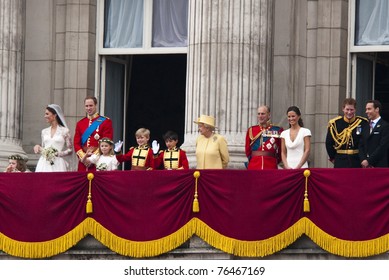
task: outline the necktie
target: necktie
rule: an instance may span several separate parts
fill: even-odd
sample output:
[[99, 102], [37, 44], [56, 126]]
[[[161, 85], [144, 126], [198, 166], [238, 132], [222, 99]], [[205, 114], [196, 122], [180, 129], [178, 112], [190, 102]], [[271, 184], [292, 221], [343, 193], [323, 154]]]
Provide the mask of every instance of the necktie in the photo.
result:
[[374, 121], [370, 121], [370, 133], [371, 133], [374, 127]]

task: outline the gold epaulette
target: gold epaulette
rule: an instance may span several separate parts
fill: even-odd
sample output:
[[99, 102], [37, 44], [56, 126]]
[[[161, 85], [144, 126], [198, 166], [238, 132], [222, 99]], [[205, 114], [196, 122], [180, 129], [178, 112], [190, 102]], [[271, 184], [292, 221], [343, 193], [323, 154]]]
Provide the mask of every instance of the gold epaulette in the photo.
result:
[[370, 121], [366, 118], [361, 116], [357, 116], [355, 117], [361, 119], [365, 121]]
[[338, 116], [334, 118], [329, 121], [329, 123], [333, 123], [338, 120], [344, 117], [340, 116]]

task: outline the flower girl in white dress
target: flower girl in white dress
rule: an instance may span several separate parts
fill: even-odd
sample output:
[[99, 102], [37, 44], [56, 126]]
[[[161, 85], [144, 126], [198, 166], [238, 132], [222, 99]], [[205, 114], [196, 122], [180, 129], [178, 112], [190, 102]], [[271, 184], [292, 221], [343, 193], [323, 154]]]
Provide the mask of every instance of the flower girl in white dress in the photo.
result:
[[73, 152], [73, 148], [71, 136], [64, 117], [61, 107], [55, 104], [51, 104], [46, 107], [45, 116], [46, 121], [50, 124], [50, 127], [43, 129], [41, 133], [42, 143], [43, 144], [34, 146], [34, 152], [41, 155], [38, 161], [35, 171], [38, 172], [49, 172], [70, 171], [70, 164], [67, 159]]
[[106, 137], [105, 137], [99, 140], [99, 148], [97, 153], [87, 152], [82, 160], [83, 164], [85, 162], [93, 164], [97, 165], [96, 166], [96, 170], [99, 171], [108, 171], [117, 170], [119, 163], [114, 153], [113, 146], [114, 148], [114, 142], [110, 139]]

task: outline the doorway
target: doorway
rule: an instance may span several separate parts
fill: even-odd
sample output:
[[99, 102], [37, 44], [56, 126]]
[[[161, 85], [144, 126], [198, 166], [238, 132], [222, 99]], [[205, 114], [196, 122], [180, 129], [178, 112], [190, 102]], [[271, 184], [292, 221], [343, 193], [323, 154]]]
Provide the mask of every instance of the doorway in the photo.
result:
[[355, 91], [357, 103], [357, 114], [365, 117], [365, 106], [367, 101], [373, 99], [379, 100], [382, 104], [382, 112], [380, 112], [383, 119], [389, 121], [389, 53], [385, 52], [378, 52], [376, 53], [360, 53], [355, 56], [356, 60]]
[[150, 145], [152, 140], [157, 140], [160, 144], [160, 148], [164, 150], [165, 146], [162, 136], [166, 131], [171, 130], [175, 131], [179, 136], [179, 146], [184, 142], [185, 108], [186, 82], [186, 54], [159, 54], [157, 55], [133, 55], [130, 60], [130, 68], [128, 80], [128, 95], [126, 111], [126, 147], [136, 146], [135, 134], [136, 130], [142, 127], [149, 129], [151, 133], [150, 140]]
[[389, 121], [389, 53], [378, 53], [376, 62], [375, 71], [375, 99], [379, 100], [382, 104], [382, 110], [381, 115], [384, 120]]

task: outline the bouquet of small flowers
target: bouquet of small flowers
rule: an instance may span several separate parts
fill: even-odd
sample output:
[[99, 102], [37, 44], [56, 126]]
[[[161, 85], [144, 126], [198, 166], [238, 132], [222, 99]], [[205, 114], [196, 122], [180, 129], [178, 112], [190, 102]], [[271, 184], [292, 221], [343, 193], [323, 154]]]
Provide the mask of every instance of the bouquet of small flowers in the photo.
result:
[[54, 161], [57, 155], [58, 151], [56, 148], [50, 146], [50, 147], [43, 149], [41, 154], [46, 160], [50, 162], [51, 165], [54, 165]]
[[97, 165], [96, 168], [97, 170], [102, 171], [106, 171], [108, 167], [106, 163], [101, 163]]

